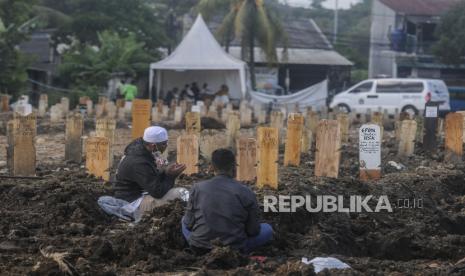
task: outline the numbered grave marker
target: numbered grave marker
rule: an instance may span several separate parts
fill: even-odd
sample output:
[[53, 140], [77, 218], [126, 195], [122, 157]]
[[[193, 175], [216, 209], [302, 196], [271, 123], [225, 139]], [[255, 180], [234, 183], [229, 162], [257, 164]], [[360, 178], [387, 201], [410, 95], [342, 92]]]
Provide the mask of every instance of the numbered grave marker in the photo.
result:
[[10, 173], [13, 176], [34, 176], [36, 168], [36, 152], [35, 147], [36, 125], [36, 117], [34, 113], [32, 113], [26, 116], [20, 116], [15, 113], [14, 119], [9, 122], [7, 126], [7, 136], [8, 140], [7, 157], [7, 161]]
[[381, 130], [378, 124], [366, 124], [362, 125], [359, 131], [359, 152], [360, 174], [360, 179], [367, 181], [368, 180], [375, 180], [380, 179], [381, 175]]
[[82, 146], [83, 124], [83, 117], [79, 114], [75, 114], [68, 117], [66, 121], [65, 140], [66, 141], [65, 148], [65, 160], [71, 161], [77, 163], [82, 162]]
[[256, 158], [257, 144], [255, 138], [240, 137], [237, 142], [237, 160], [238, 160], [237, 179], [239, 181], [251, 181], [255, 180], [257, 174], [256, 171], [256, 164], [257, 156]]
[[287, 133], [285, 150], [284, 163], [285, 166], [293, 165], [294, 166], [300, 166], [301, 143], [304, 121], [302, 114], [292, 113], [288, 115], [287, 126]]
[[319, 177], [328, 177], [337, 178], [339, 171], [340, 156], [341, 140], [341, 133], [339, 123], [335, 120], [321, 120], [318, 125], [316, 141], [315, 175]]
[[278, 188], [278, 152], [279, 142], [278, 129], [274, 128], [264, 127], [259, 127], [257, 131], [257, 185], [260, 189], [266, 186], [276, 189]]
[[110, 159], [110, 143], [108, 138], [102, 137], [90, 137], [86, 139], [86, 167], [88, 174], [94, 175], [96, 177], [101, 178], [106, 181], [109, 181]]
[[150, 126], [152, 100], [136, 99], [132, 103], [132, 138], [135, 139], [143, 136], [145, 129]]
[[415, 146], [415, 141], [417, 130], [417, 122], [414, 120], [403, 120], [401, 125], [400, 134], [400, 139], [398, 149], [398, 156], [409, 156], [413, 155]]
[[200, 113], [198, 112], [187, 112], [185, 116], [185, 118], [186, 126], [185, 124], [187, 134], [194, 134], [199, 135], [201, 131], [201, 124]]
[[177, 139], [177, 162], [181, 164], [186, 164], [186, 169], [183, 173], [187, 175], [191, 175], [199, 172], [198, 164], [199, 152], [199, 139], [198, 135], [194, 134], [182, 134]]
[[445, 161], [452, 162], [461, 162], [463, 151], [463, 121], [464, 119], [462, 115], [457, 113], [450, 113], [446, 115], [445, 130], [445, 151], [446, 149]]

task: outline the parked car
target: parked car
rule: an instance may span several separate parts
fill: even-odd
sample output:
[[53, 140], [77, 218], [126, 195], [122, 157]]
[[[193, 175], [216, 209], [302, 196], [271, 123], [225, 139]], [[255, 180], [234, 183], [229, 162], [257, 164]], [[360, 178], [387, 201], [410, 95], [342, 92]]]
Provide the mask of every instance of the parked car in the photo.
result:
[[398, 79], [371, 79], [363, 81], [345, 91], [335, 95], [330, 104], [330, 108], [337, 108], [341, 111], [346, 112], [355, 111], [361, 113], [365, 113], [369, 108], [373, 111], [379, 108], [386, 109], [389, 114], [394, 114], [396, 110], [410, 113], [411, 114], [418, 114], [420, 110], [423, 110], [426, 103], [431, 101], [439, 103], [439, 110], [441, 114], [449, 112], [451, 108], [448, 89], [446, 85], [442, 80], [430, 79]]

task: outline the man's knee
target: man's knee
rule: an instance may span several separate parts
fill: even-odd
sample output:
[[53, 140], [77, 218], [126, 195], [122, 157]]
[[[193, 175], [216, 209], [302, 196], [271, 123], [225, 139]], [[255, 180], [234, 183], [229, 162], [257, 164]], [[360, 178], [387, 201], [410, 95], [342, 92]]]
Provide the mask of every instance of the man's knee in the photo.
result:
[[261, 234], [263, 238], [267, 240], [271, 240], [273, 236], [273, 230], [271, 225], [267, 223], [261, 223], [260, 226], [260, 236]]

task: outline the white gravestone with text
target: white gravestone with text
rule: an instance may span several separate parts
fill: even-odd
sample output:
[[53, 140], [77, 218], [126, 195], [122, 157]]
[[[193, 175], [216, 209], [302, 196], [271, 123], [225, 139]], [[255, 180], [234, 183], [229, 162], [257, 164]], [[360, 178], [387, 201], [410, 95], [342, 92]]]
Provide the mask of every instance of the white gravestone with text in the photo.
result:
[[370, 180], [379, 179], [381, 175], [381, 131], [379, 125], [375, 124], [366, 124], [362, 125], [359, 131], [359, 149], [360, 171], [360, 178], [363, 180]]

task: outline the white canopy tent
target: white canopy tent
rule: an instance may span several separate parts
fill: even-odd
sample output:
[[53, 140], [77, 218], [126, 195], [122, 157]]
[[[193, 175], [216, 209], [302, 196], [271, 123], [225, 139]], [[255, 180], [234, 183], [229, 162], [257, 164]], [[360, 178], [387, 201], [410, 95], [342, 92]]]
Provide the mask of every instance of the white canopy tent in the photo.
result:
[[206, 25], [201, 15], [198, 15], [197, 19], [190, 30], [173, 53], [161, 61], [151, 64], [150, 69], [149, 90], [151, 94], [154, 83], [155, 69], [156, 71], [156, 78], [157, 96], [161, 96], [160, 91], [166, 91], [176, 87], [182, 89], [185, 84], [196, 82], [200, 85], [206, 82], [211, 90], [217, 90], [222, 84], [226, 84], [229, 88], [229, 94], [232, 99], [240, 99], [244, 97], [247, 91], [246, 80], [246, 63], [227, 54], [218, 43]]

